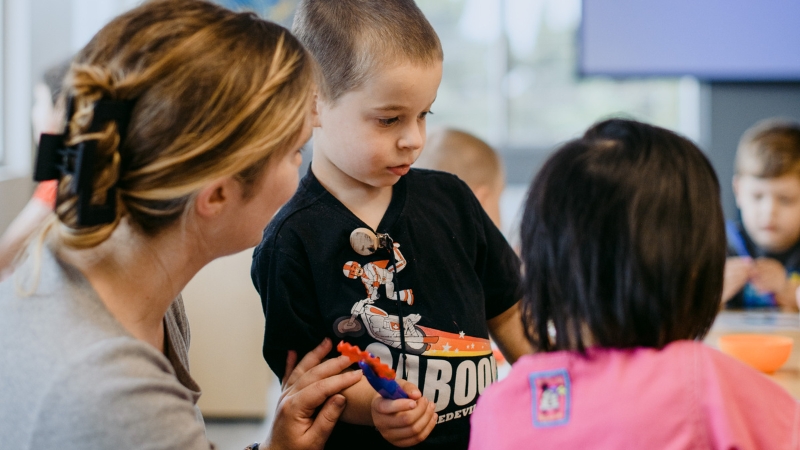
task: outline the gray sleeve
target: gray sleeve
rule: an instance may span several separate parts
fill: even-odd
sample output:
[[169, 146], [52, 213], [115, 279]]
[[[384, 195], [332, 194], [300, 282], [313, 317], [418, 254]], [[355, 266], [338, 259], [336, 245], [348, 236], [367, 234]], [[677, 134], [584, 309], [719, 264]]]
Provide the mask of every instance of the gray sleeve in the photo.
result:
[[132, 338], [121, 338], [88, 348], [75, 357], [67, 369], [55, 374], [40, 406], [30, 448], [56, 448], [62, 450], [155, 449], [214, 449], [206, 439], [204, 424], [197, 421], [191, 392], [181, 385], [175, 376], [167, 360], [154, 349]]

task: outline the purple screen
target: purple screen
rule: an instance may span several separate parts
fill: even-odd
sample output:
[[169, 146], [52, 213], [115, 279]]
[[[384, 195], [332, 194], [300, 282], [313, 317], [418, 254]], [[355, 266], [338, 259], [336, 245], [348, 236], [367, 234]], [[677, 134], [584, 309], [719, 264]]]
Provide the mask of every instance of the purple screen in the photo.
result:
[[635, 76], [693, 75], [708, 80], [772, 80], [789, 81], [800, 80], [800, 0], [584, 0], [580, 42], [579, 72], [586, 75]]

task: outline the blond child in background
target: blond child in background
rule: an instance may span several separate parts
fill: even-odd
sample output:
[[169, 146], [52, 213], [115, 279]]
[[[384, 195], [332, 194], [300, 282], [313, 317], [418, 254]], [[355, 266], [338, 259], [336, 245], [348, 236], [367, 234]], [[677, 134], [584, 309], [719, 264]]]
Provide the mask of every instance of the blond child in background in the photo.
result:
[[[0, 282], [13, 272], [15, 260], [29, 238], [52, 212], [55, 206], [57, 182], [51, 180], [39, 183], [32, 197], [0, 237]], [[64, 101], [61, 97], [62, 85], [65, 76], [70, 66], [70, 61], [65, 61], [46, 70], [41, 81], [37, 82], [34, 87], [33, 96], [34, 101], [31, 112], [33, 140], [38, 143], [40, 135], [44, 133], [58, 133], [63, 129]]]
[[293, 30], [318, 61], [322, 75], [315, 104], [312, 165], [294, 196], [275, 218], [254, 254], [252, 277], [263, 303], [266, 319], [263, 355], [274, 372], [283, 374], [287, 351], [296, 350], [302, 356], [324, 337], [345, 341], [370, 351], [395, 370], [409, 399], [383, 400], [365, 380], [344, 392], [348, 404], [328, 443], [328, 448], [390, 448], [420, 444], [424, 448], [467, 448], [469, 435], [469, 419], [479, 394], [498, 376], [489, 340], [490, 333], [511, 362], [529, 350], [519, 318], [518, 302], [521, 297], [519, 260], [466, 184], [449, 174], [411, 168], [425, 144], [426, 122], [441, 80], [443, 55], [437, 34], [412, 0], [371, 1], [357, 0], [317, 1], [300, 1]]
[[486, 212], [498, 228], [502, 229], [500, 209], [500, 199], [505, 186], [505, 175], [501, 159], [495, 150], [485, 142], [477, 137], [467, 132], [451, 128], [442, 128], [431, 132], [428, 137], [425, 148], [414, 166], [416, 167], [442, 171], [454, 174], [468, 185]]
[[797, 311], [795, 292], [800, 283], [800, 122], [772, 118], [759, 122], [744, 133], [737, 150], [733, 187], [737, 204], [741, 214], [741, 222], [727, 222], [729, 251], [726, 263], [722, 299], [730, 307], [779, 307]]

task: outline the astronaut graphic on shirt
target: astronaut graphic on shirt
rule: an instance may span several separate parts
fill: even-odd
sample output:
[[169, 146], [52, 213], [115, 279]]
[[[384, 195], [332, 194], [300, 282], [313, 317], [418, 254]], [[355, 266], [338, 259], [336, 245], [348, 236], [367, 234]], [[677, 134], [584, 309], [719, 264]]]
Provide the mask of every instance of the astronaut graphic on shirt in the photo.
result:
[[[368, 263], [363, 266], [354, 261], [345, 262], [343, 272], [346, 277], [360, 280], [366, 289], [367, 297], [356, 302], [351, 310], [351, 316], [338, 319], [334, 324], [334, 332], [341, 337], [346, 335], [359, 336], [366, 330], [374, 339], [398, 349], [402, 347], [403, 342], [400, 338], [401, 325], [397, 315], [392, 315], [372, 304], [380, 298], [379, 287], [384, 286], [387, 298], [400, 301], [411, 306], [414, 302], [413, 290], [407, 289], [396, 292], [394, 288], [394, 274], [403, 270], [408, 263], [400, 251], [400, 243], [393, 243], [395, 263], [391, 266], [389, 260], [381, 260]], [[418, 314], [411, 314], [402, 317], [402, 325], [406, 351], [412, 354], [421, 354], [430, 348], [430, 344], [438, 341], [438, 337], [428, 337], [416, 326], [422, 317]]]
[[[373, 302], [380, 297], [379, 288], [382, 284], [385, 286], [387, 298], [394, 300], [398, 300], [398, 293], [394, 291], [393, 275], [396, 269], [398, 273], [406, 267], [407, 263], [399, 249], [400, 243], [394, 243], [393, 248], [396, 263], [388, 268], [389, 260], [383, 260], [367, 263], [363, 267], [357, 262], [353, 261], [349, 261], [344, 265], [343, 270], [345, 276], [352, 279], [358, 279], [360, 278], [367, 292], [367, 298]], [[414, 297], [411, 289], [406, 289], [399, 292], [399, 299], [409, 305], [413, 305]]]

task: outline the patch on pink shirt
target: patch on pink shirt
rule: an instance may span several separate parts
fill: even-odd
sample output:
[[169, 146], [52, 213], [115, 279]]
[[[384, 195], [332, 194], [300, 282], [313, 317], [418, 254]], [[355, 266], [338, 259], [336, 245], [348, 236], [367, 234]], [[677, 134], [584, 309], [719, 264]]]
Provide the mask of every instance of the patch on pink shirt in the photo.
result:
[[528, 375], [532, 392], [533, 406], [533, 427], [547, 427], [567, 424], [569, 420], [571, 400], [571, 386], [568, 372], [564, 369], [539, 372], [534, 372]]

